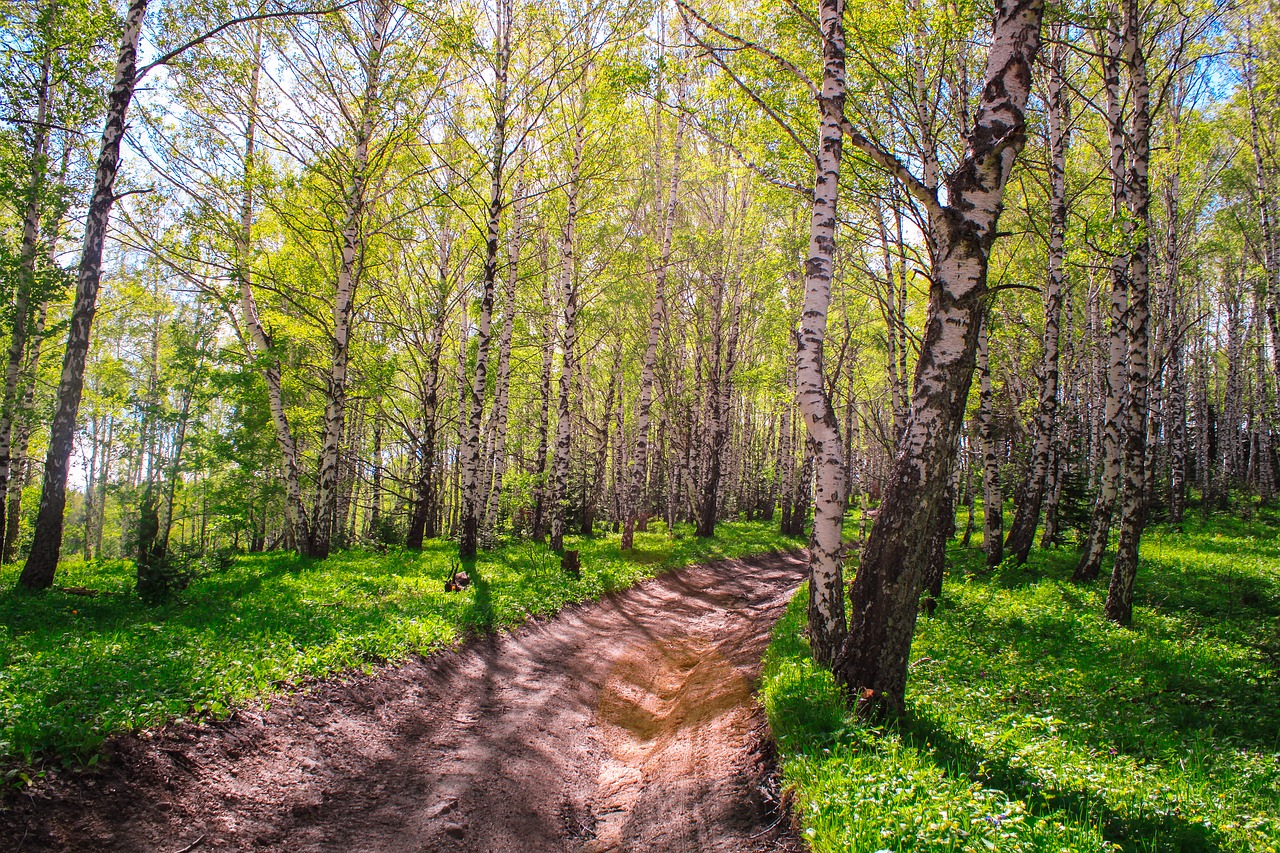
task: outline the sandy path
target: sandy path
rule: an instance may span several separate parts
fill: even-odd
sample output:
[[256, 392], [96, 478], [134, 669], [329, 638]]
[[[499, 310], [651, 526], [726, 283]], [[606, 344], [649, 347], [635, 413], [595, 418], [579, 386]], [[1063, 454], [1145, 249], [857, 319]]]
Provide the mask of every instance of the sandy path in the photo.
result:
[[111, 741], [103, 770], [51, 781], [35, 797], [9, 798], [0, 812], [0, 850], [178, 851], [200, 839], [194, 850], [381, 851], [719, 851], [741, 853], [798, 848], [779, 816], [762, 714], [751, 698], [771, 627], [802, 576], [803, 563], [788, 554], [684, 568], [603, 600], [569, 609], [554, 619], [365, 676], [327, 682], [259, 714], [242, 712], [219, 725], [171, 727]]

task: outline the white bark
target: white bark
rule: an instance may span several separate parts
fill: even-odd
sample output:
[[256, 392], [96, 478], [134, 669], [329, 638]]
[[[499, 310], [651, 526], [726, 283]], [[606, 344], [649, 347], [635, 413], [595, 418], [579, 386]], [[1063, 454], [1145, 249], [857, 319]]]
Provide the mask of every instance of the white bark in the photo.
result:
[[553, 550], [563, 549], [571, 441], [571, 395], [575, 379], [576, 363], [578, 296], [575, 262], [575, 229], [578, 212], [578, 200], [585, 137], [584, 118], [580, 116], [576, 127], [566, 192], [567, 198], [565, 223], [561, 234], [559, 288], [562, 301], [562, 361], [558, 387], [557, 422], [552, 464], [550, 498], [547, 509], [550, 513], [550, 545]]
[[391, 15], [390, 0], [377, 0], [372, 29], [369, 34], [368, 53], [362, 60], [365, 83], [355, 130], [351, 176], [340, 234], [340, 259], [332, 311], [333, 328], [322, 441], [310, 552], [312, 556], [327, 557], [338, 524], [343, 521], [337, 517], [339, 463], [345, 419], [352, 316], [363, 248], [362, 230], [368, 203], [369, 151], [379, 99], [384, 44]]
[[996, 447], [993, 419], [993, 396], [990, 373], [987, 321], [983, 321], [979, 333], [976, 355], [976, 365], [979, 375], [980, 397], [977, 419], [977, 424], [983, 459], [984, 537], [983, 546], [988, 566], [998, 566], [1003, 558], [1003, 499], [1001, 487], [999, 458]]
[[524, 183], [521, 177], [517, 182], [512, 209], [512, 219], [508, 234], [508, 253], [503, 302], [503, 322], [499, 339], [499, 359], [497, 371], [493, 417], [494, 443], [492, 465], [492, 477], [483, 528], [483, 538], [487, 547], [492, 547], [496, 540], [496, 530], [500, 520], [499, 502], [506, 469], [506, 444], [508, 429], [511, 374], [511, 351], [516, 305], [516, 290], [519, 277], [519, 264], [523, 237]]
[[847, 634], [842, 569], [842, 529], [847, 489], [843, 448], [838, 422], [825, 388], [823, 354], [833, 273], [846, 83], [843, 0], [819, 0], [819, 21], [823, 44], [823, 79], [818, 101], [820, 124], [807, 260], [805, 264], [804, 297], [797, 351], [797, 400], [808, 433], [813, 442], [816, 477], [813, 530], [809, 550], [809, 634], [815, 658], [831, 664]]
[[477, 329], [477, 347], [469, 398], [466, 402], [465, 430], [460, 455], [462, 494], [462, 517], [458, 551], [462, 557], [475, 557], [478, 543], [483, 505], [488, 502], [481, 493], [480, 434], [483, 417], [483, 406], [488, 376], [488, 365], [498, 266], [499, 243], [504, 194], [504, 172], [507, 156], [508, 89], [507, 82], [510, 59], [510, 2], [502, 2], [499, 7], [499, 21], [493, 69], [494, 77], [494, 121], [490, 159], [490, 182], [486, 229], [486, 246], [479, 322]]
[[659, 345], [666, 320], [666, 287], [672, 252], [674, 222], [679, 198], [680, 164], [685, 119], [682, 112], [677, 120], [667, 196], [664, 208], [660, 256], [654, 273], [655, 287], [645, 353], [642, 365], [640, 393], [637, 408], [636, 433], [632, 456], [621, 542], [620, 547], [624, 550], [633, 548], [633, 534], [640, 514], [647, 472], [654, 376]]
[[256, 25], [246, 124], [242, 198], [239, 227], [236, 237], [236, 257], [241, 321], [248, 331], [247, 344], [258, 357], [267, 389], [270, 413], [282, 464], [285, 489], [285, 513], [294, 546], [304, 552], [310, 551], [311, 525], [302, 497], [298, 451], [285, 409], [279, 358], [273, 349], [271, 340], [262, 322], [253, 288], [252, 273], [252, 232], [254, 220], [254, 187], [256, 164], [256, 130], [258, 118], [261, 59], [262, 27]]

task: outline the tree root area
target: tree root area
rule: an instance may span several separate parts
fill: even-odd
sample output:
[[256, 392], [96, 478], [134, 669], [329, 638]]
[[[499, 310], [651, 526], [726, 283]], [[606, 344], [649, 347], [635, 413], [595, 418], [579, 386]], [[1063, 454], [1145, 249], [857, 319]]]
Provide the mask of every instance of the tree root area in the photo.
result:
[[799, 556], [780, 554], [688, 567], [509, 633], [479, 638], [453, 650], [385, 668], [371, 676], [345, 675], [276, 701], [265, 713], [242, 709], [221, 723], [173, 725], [109, 740], [100, 766], [88, 772], [60, 773], [0, 805], [0, 847], [6, 850], [145, 851], [514, 851], [723, 851], [729, 853], [802, 849], [780, 798], [766, 722], [752, 695], [772, 626], [804, 573]]

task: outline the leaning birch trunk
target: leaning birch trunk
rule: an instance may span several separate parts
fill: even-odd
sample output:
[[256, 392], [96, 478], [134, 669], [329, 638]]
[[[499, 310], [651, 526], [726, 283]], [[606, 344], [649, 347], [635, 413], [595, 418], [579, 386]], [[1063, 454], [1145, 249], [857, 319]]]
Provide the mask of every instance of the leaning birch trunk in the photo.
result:
[[508, 429], [511, 374], [511, 353], [516, 304], [516, 287], [518, 282], [522, 235], [525, 188], [521, 174], [517, 180], [508, 239], [508, 256], [503, 301], [503, 323], [500, 333], [493, 419], [494, 442], [492, 464], [493, 470], [483, 527], [483, 539], [487, 548], [496, 544], [496, 532], [499, 522], [501, 492], [506, 469], [506, 442]]
[[[1123, 325], [1128, 300], [1127, 287], [1127, 258], [1118, 251], [1111, 259], [1111, 284], [1109, 314], [1111, 326], [1102, 437], [1103, 468], [1086, 546], [1073, 576], [1077, 582], [1090, 582], [1098, 576], [1106, 549], [1121, 477], [1121, 445], [1122, 441], [1121, 402], [1125, 394], [1127, 337]], [[1113, 220], [1118, 222], [1122, 217], [1124, 154], [1125, 145], [1120, 86], [1121, 35], [1118, 29], [1109, 30], [1104, 69], [1104, 81], [1107, 92], [1107, 116], [1109, 133]]]
[[390, 0], [379, 0], [369, 39], [369, 58], [364, 62], [366, 78], [356, 130], [351, 184], [346, 201], [341, 236], [340, 262], [332, 311], [334, 325], [323, 433], [309, 556], [326, 557], [330, 552], [336, 528], [344, 519], [337, 518], [340, 452], [345, 420], [351, 325], [357, 280], [357, 265], [363, 252], [361, 232], [365, 213], [369, 163], [369, 148], [379, 93], [382, 52], [391, 13]]
[[1142, 40], [1142, 10], [1137, 0], [1125, 0], [1125, 55], [1129, 64], [1133, 106], [1132, 147], [1126, 191], [1128, 214], [1126, 230], [1133, 247], [1129, 262], [1129, 296], [1125, 318], [1128, 341], [1129, 391], [1125, 416], [1124, 486], [1121, 504], [1121, 531], [1104, 613], [1108, 619], [1122, 625], [1131, 624], [1133, 591], [1137, 572], [1139, 545], [1145, 522], [1147, 504], [1145, 471], [1149, 385], [1149, 240], [1150, 89]]
[[642, 366], [640, 394], [637, 406], [636, 434], [627, 489], [626, 510], [620, 546], [624, 551], [633, 548], [637, 517], [641, 515], [647, 469], [655, 368], [659, 345], [666, 320], [666, 288], [672, 252], [674, 223], [678, 200], [680, 173], [680, 162], [685, 119], [682, 111], [677, 120], [668, 191], [663, 217], [661, 250], [655, 273], [655, 287], [644, 359]]
[[578, 297], [575, 275], [575, 230], [581, 166], [585, 137], [584, 119], [579, 117], [576, 129], [567, 192], [566, 220], [561, 239], [560, 289], [563, 301], [562, 364], [559, 379], [556, 434], [551, 471], [552, 481], [547, 509], [550, 513], [550, 547], [557, 552], [563, 548], [571, 440], [571, 396], [575, 375], [575, 356], [577, 325]]
[[50, 431], [42, 493], [31, 549], [18, 583], [31, 590], [51, 587], [61, 549], [69, 458], [73, 450], [77, 415], [82, 394], [85, 367], [100, 280], [102, 257], [111, 210], [115, 200], [114, 185], [120, 162], [120, 149], [125, 127], [125, 119], [137, 79], [137, 49], [148, 0], [132, 0], [125, 16], [113, 87], [110, 94], [94, 186], [85, 217], [85, 233], [62, 370], [57, 391], [57, 403]]
[[808, 253], [804, 269], [804, 298], [797, 346], [796, 373], [797, 402], [813, 446], [816, 477], [813, 529], [809, 545], [809, 635], [815, 659], [831, 664], [847, 634], [842, 567], [842, 530], [846, 500], [845, 461], [838, 421], [825, 387], [823, 353], [833, 273], [846, 83], [844, 15], [844, 0], [819, 0], [819, 10], [823, 56], [823, 84], [817, 98], [820, 121]]
[[1033, 447], [1027, 482], [1010, 528], [1006, 547], [1018, 564], [1025, 563], [1033, 544], [1048, 480], [1050, 455], [1057, 418], [1058, 403], [1060, 326], [1063, 297], [1067, 284], [1064, 270], [1067, 209], [1065, 166], [1069, 137], [1069, 113], [1065, 90], [1065, 46], [1061, 40], [1061, 26], [1055, 26], [1055, 37], [1049, 64], [1048, 83], [1050, 217], [1048, 248], [1048, 284], [1045, 301], [1045, 322], [1041, 376]]
[[243, 183], [239, 228], [236, 237], [237, 275], [239, 279], [239, 297], [241, 320], [248, 330], [248, 343], [260, 361], [274, 430], [281, 457], [285, 489], [285, 515], [295, 547], [304, 552], [310, 551], [311, 531], [308, 515], [302, 497], [298, 451], [285, 409], [279, 358], [273, 350], [271, 340], [262, 322], [253, 289], [251, 256], [254, 197], [256, 131], [261, 60], [262, 26], [256, 25], [255, 37], [246, 126]]
[[462, 497], [459, 556], [466, 559], [475, 557], [479, 538], [482, 507], [488, 501], [481, 494], [481, 426], [483, 418], [483, 406], [488, 377], [488, 364], [498, 267], [500, 230], [504, 196], [503, 173], [506, 161], [507, 83], [510, 52], [510, 2], [505, 2], [500, 6], [496, 54], [493, 67], [495, 91], [490, 188], [480, 311], [476, 340], [477, 350], [469, 396], [466, 402], [466, 419], [459, 462], [461, 471]]
[[[19, 383], [24, 355], [26, 351], [31, 303], [36, 291], [36, 269], [40, 237], [41, 204], [47, 170], [49, 131], [47, 122], [50, 90], [51, 56], [47, 50], [42, 63], [40, 82], [36, 92], [37, 105], [36, 122], [33, 129], [32, 164], [27, 199], [24, 212], [16, 291], [13, 304], [12, 327], [0, 407], [0, 496], [7, 492], [12, 469], [14, 422], [19, 399]], [[0, 543], [6, 540], [6, 518], [0, 513]]]
[[856, 699], [897, 712], [904, 707], [908, 660], [931, 539], [928, 532], [947, 488], [974, 369], [978, 335], [990, 295], [987, 285], [988, 258], [995, 239], [1006, 183], [1025, 140], [1025, 112], [1043, 13], [1043, 0], [1003, 0], [997, 2], [982, 94], [961, 162], [946, 178], [946, 205], [900, 164], [848, 127], [851, 138], [905, 181], [929, 214], [928, 238], [934, 262], [931, 291], [906, 428], [889, 477], [887, 494], [865, 548], [851, 589], [851, 629], [836, 665], [837, 677]]
[[977, 424], [983, 459], [983, 491], [984, 513], [983, 547], [988, 567], [998, 566], [1003, 560], [1003, 498], [1000, 479], [1000, 468], [993, 422], [993, 396], [990, 373], [987, 320], [983, 320], [979, 334], [976, 353], [976, 367], [979, 374], [979, 406], [977, 416]]

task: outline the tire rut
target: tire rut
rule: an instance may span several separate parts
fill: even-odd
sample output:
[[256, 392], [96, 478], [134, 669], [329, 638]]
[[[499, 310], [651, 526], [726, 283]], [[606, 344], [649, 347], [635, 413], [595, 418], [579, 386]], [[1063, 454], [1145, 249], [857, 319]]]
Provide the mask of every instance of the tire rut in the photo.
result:
[[779, 554], [684, 568], [540, 622], [366, 676], [343, 676], [280, 699], [263, 713], [242, 710], [220, 724], [170, 726], [110, 740], [102, 767], [89, 773], [57, 775], [27, 795], [0, 803], [0, 848], [28, 851], [177, 851], [200, 838], [199, 850], [567, 852], [620, 851], [758, 851], [802, 849], [779, 810], [763, 716], [752, 697], [770, 631], [804, 572], [800, 556]]

